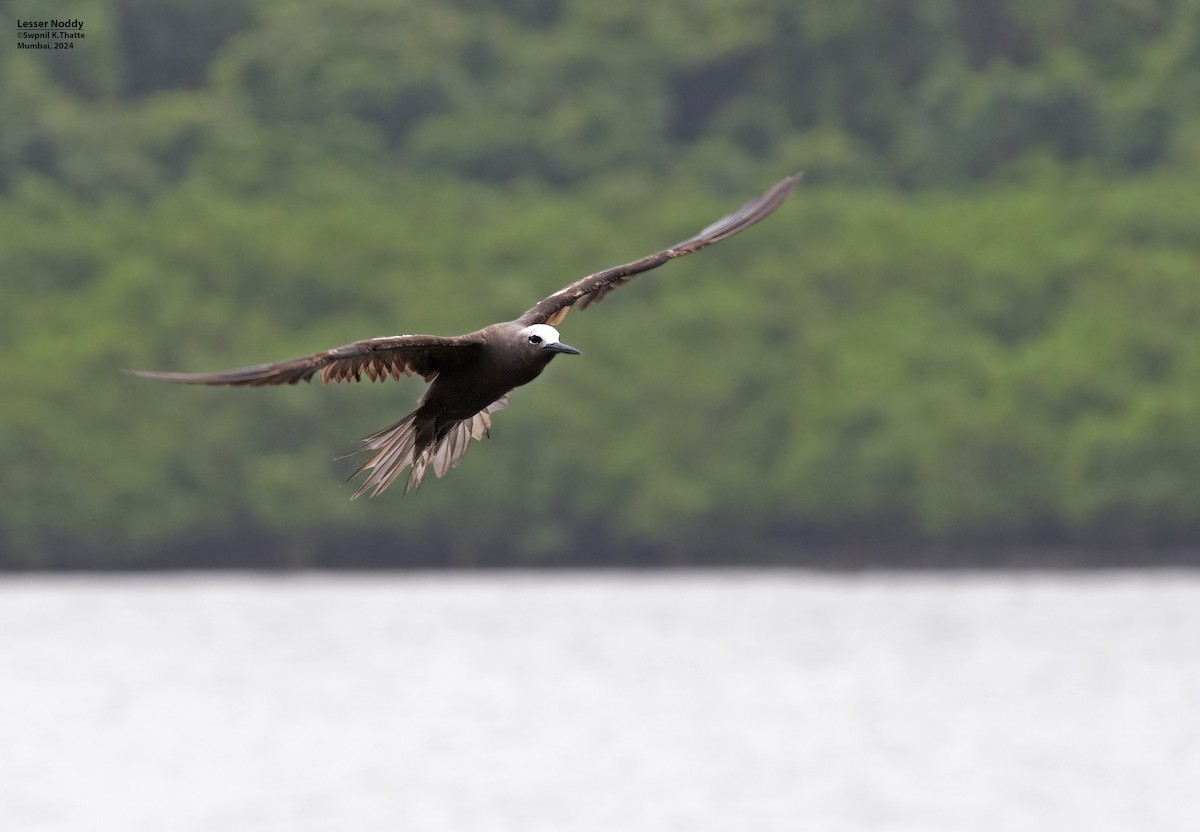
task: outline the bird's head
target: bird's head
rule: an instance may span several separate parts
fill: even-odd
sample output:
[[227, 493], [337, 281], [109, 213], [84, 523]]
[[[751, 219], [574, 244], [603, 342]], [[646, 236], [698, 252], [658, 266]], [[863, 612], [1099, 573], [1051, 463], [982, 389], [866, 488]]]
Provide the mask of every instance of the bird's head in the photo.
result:
[[519, 330], [517, 334], [520, 345], [533, 354], [545, 356], [547, 360], [557, 354], [581, 355], [578, 350], [561, 342], [558, 330], [554, 327], [547, 324], [535, 324]]

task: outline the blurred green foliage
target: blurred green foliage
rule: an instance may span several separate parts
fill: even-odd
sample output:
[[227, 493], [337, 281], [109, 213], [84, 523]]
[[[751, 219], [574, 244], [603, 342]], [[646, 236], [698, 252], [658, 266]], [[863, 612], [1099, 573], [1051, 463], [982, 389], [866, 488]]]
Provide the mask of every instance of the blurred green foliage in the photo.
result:
[[[0, 52], [0, 386], [0, 566], [124, 565], [235, 560], [243, 550], [276, 563], [576, 563], [625, 558], [677, 563], [814, 544], [1180, 546], [1200, 536], [1200, 0], [1056, 3], [901, 0], [797, 4], [775, 0], [661, 2], [290, 0], [80, 0], [87, 39], [67, 53]], [[795, 168], [809, 177], [781, 212], [738, 239], [668, 267], [565, 322], [566, 336], [586, 357], [556, 363], [497, 417], [493, 440], [470, 452], [461, 470], [413, 495], [350, 503], [337, 484], [355, 465], [331, 458], [412, 408], [420, 383], [245, 391], [173, 387], [122, 376], [123, 367], [205, 371], [300, 355], [367, 336], [420, 331], [457, 334], [514, 315], [573, 278], [683, 238]], [[32, 9], [18, 2], [0, 12], [3, 32]]]

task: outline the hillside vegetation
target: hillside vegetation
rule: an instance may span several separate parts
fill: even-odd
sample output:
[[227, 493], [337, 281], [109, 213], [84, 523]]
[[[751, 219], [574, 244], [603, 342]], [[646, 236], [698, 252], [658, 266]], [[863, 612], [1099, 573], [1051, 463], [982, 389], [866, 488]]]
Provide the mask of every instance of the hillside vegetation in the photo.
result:
[[[0, 565], [11, 567], [199, 564], [524, 564], [800, 560], [814, 547], [864, 547], [876, 563], [932, 551], [1080, 544], [1079, 551], [1188, 549], [1200, 539], [1200, 3], [780, 2], [397, 1], [100, 0], [77, 3], [87, 39], [61, 55], [0, 50], [0, 381]], [[238, 390], [163, 386], [121, 374], [123, 368], [205, 371], [292, 357], [369, 336], [416, 332], [453, 334], [513, 316], [569, 280], [680, 240], [797, 168], [808, 177], [780, 212], [738, 238], [652, 273], [564, 323], [564, 338], [585, 356], [557, 361], [496, 417], [492, 440], [472, 449], [459, 470], [411, 495], [350, 502], [341, 482], [357, 463], [333, 459], [413, 407], [421, 383]], [[5, 33], [24, 11], [0, 11]]]

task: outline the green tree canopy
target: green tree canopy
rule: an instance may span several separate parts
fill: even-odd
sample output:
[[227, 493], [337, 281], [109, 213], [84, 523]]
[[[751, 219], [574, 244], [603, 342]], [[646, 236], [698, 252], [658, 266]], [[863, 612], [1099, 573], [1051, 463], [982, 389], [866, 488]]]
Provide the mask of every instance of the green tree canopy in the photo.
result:
[[[769, 0], [592, 4], [554, 0], [478, 2], [96, 0], [78, 3], [87, 38], [59, 55], [0, 49], [0, 387], [0, 565], [13, 566], [209, 563], [554, 563], [799, 558], [804, 546], [1194, 545], [1200, 535], [1200, 200], [1200, 2], [969, 3], [940, 0], [798, 4]], [[513, 315], [573, 278], [681, 239], [793, 169], [810, 175], [782, 211], [744, 236], [652, 274], [564, 324], [584, 360], [557, 363], [495, 420], [495, 439], [471, 451], [461, 469], [407, 499], [349, 502], [337, 484], [355, 465], [332, 459], [413, 406], [420, 384], [245, 391], [164, 387], [122, 375], [121, 368], [210, 370], [299, 355], [371, 335], [463, 331]], [[4, 32], [29, 11], [18, 2], [0, 11]]]

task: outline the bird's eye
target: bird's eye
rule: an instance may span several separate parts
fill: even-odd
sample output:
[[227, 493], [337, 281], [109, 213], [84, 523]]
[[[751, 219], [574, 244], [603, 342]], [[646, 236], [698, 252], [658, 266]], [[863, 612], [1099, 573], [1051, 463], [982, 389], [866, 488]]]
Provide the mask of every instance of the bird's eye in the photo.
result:
[[529, 336], [528, 341], [532, 344], [538, 344], [542, 343], [542, 337], [538, 335], [534, 334]]

